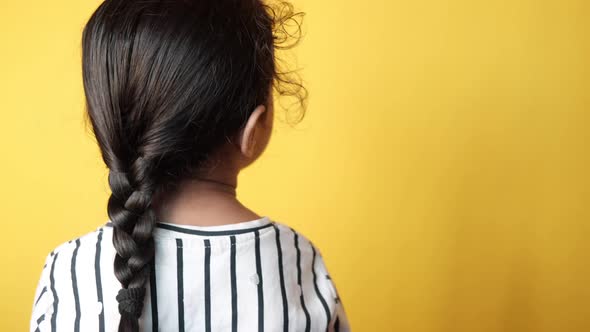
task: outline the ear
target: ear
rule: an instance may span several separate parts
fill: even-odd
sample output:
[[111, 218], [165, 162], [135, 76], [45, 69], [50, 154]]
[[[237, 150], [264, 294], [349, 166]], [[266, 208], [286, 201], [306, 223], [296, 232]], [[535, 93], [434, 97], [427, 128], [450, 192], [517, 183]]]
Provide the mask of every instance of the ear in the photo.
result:
[[256, 141], [256, 131], [259, 126], [263, 125], [262, 121], [264, 121], [263, 113], [266, 111], [266, 107], [263, 105], [258, 105], [255, 109], [251, 114], [245, 126], [242, 131], [240, 139], [240, 149], [243, 155], [249, 158], [253, 157], [255, 153]]

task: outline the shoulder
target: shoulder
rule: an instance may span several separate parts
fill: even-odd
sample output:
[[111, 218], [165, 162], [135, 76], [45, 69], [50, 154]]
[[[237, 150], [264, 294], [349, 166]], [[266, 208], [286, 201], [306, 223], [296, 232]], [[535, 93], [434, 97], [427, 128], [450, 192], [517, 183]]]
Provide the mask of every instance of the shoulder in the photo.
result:
[[95, 246], [97, 242], [102, 242], [104, 238], [110, 236], [112, 232], [111, 227], [107, 227], [105, 224], [91, 231], [58, 244], [57, 246], [53, 248], [46, 258], [46, 264], [51, 262], [52, 266], [59, 256], [61, 261], [64, 257], [71, 257], [81, 246]]
[[[50, 324], [49, 320], [53, 318], [52, 313], [59, 301], [61, 292], [60, 285], [69, 280], [72, 267], [71, 263], [74, 256], [79, 255], [90, 255], [94, 248], [93, 248], [108, 227], [101, 226], [89, 232], [58, 244], [47, 253], [44, 262], [37, 285], [32, 305], [32, 312], [30, 326], [32, 331]], [[88, 261], [88, 259], [84, 259], [81, 261]]]
[[319, 321], [327, 322], [329, 331], [350, 331], [347, 318], [333, 278], [328, 271], [324, 258], [319, 248], [311, 239], [294, 228], [276, 221], [272, 224], [275, 231], [279, 255], [283, 255], [283, 268], [287, 284], [292, 283], [295, 289], [301, 289], [293, 294], [299, 294], [305, 301], [306, 309], [312, 317], [312, 325]]
[[70, 276], [73, 262], [76, 261], [76, 266], [78, 273], [90, 273], [94, 263], [90, 264], [89, 262], [93, 262], [99, 256], [109, 253], [112, 246], [111, 242], [112, 228], [105, 224], [86, 233], [59, 244], [50, 252], [46, 268], [49, 268], [49, 275], [58, 278], [65, 275]]
[[49, 282], [53, 275], [57, 274], [61, 270], [68, 268], [69, 269], [66, 258], [71, 258], [73, 255], [78, 254], [79, 249], [83, 246], [85, 247], [94, 246], [100, 241], [102, 242], [102, 237], [110, 236], [111, 232], [110, 228], [104, 225], [94, 229], [94, 230], [60, 243], [56, 246], [48, 253], [46, 255], [41, 275], [41, 282]]
[[302, 233], [293, 227], [281, 222], [277, 221], [273, 221], [273, 228], [275, 229], [275, 233], [282, 237], [292, 238], [292, 240], [297, 242], [299, 249], [305, 249], [314, 250], [319, 253], [319, 250], [312, 241], [312, 240]]
[[277, 245], [280, 245], [280, 250], [285, 262], [285, 269], [293, 268], [295, 273], [301, 274], [301, 280], [309, 277], [313, 279], [318, 283], [328, 288], [330, 295], [336, 298], [337, 296], [332, 280], [320, 249], [310, 238], [294, 228], [285, 224], [275, 221], [273, 225], [276, 233], [276, 239]]
[[291, 261], [295, 264], [298, 260], [300, 267], [305, 271], [306, 268], [316, 264], [319, 259], [320, 266], [318, 267], [321, 269], [325, 269], [323, 263], [322, 256], [319, 249], [310, 238], [293, 227], [281, 222], [273, 221], [273, 227], [275, 235], [275, 241], [286, 261]]

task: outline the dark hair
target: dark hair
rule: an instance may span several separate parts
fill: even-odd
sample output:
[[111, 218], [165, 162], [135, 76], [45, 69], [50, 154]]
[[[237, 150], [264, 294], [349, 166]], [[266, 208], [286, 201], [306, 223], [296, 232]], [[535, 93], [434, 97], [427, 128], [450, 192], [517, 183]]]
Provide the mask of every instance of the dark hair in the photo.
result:
[[293, 71], [279, 71], [275, 51], [293, 46], [288, 40], [299, 40], [301, 13], [295, 12], [291, 4], [281, 1], [271, 5], [258, 0], [106, 0], [94, 12], [84, 28], [82, 38], [82, 68], [87, 113], [103, 159], [109, 170], [108, 180], [112, 193], [108, 201], [108, 216], [113, 225], [113, 244], [116, 250], [114, 273], [123, 286], [117, 297], [121, 316], [119, 331], [138, 331], [146, 283], [154, 255], [153, 231], [157, 218], [152, 207], [152, 197], [161, 190], [175, 185], [181, 180], [195, 176], [212, 151], [226, 142], [241, 129], [256, 106], [267, 103], [272, 86], [279, 95], [295, 97], [305, 109], [306, 91]]

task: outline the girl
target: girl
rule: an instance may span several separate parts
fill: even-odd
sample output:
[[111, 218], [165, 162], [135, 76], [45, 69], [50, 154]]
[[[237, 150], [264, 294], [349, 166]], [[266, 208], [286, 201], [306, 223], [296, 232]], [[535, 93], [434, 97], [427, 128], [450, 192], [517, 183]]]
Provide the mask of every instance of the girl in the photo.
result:
[[284, 23], [297, 17], [290, 4], [282, 3], [274, 8], [257, 0], [106, 0], [98, 7], [85, 26], [82, 37], [83, 82], [87, 105], [87, 115], [109, 173], [108, 180], [112, 192], [107, 205], [109, 222], [92, 232], [59, 245], [47, 257], [35, 294], [30, 331], [326, 331], [349, 330], [344, 310], [318, 249], [307, 239], [289, 227], [253, 212], [235, 199], [238, 172], [256, 160], [264, 150], [269, 140], [273, 122], [272, 88], [283, 94], [303, 91], [298, 83], [288, 80], [276, 67], [275, 51], [289, 34], [284, 29]]

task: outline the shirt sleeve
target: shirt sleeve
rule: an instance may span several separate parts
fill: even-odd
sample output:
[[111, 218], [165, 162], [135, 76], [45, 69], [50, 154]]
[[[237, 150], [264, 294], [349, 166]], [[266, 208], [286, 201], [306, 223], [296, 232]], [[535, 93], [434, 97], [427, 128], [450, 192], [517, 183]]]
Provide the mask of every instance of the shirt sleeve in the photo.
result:
[[327, 300], [330, 302], [328, 304], [331, 309], [331, 317], [328, 328], [328, 332], [350, 332], [351, 328], [341, 299], [333, 279], [328, 271], [323, 258], [316, 246], [318, 270], [321, 275], [319, 280], [320, 287], [327, 289], [330, 296]]
[[50, 321], [52, 312], [53, 302], [54, 301], [51, 289], [50, 280], [50, 271], [57, 254], [53, 251], [45, 257], [45, 262], [36, 289], [32, 306], [32, 314], [30, 320], [30, 332], [35, 332], [50, 331]]
[[333, 332], [350, 332], [351, 330], [342, 302], [338, 301], [336, 305], [335, 313], [331, 322], [330, 323], [328, 331]]

